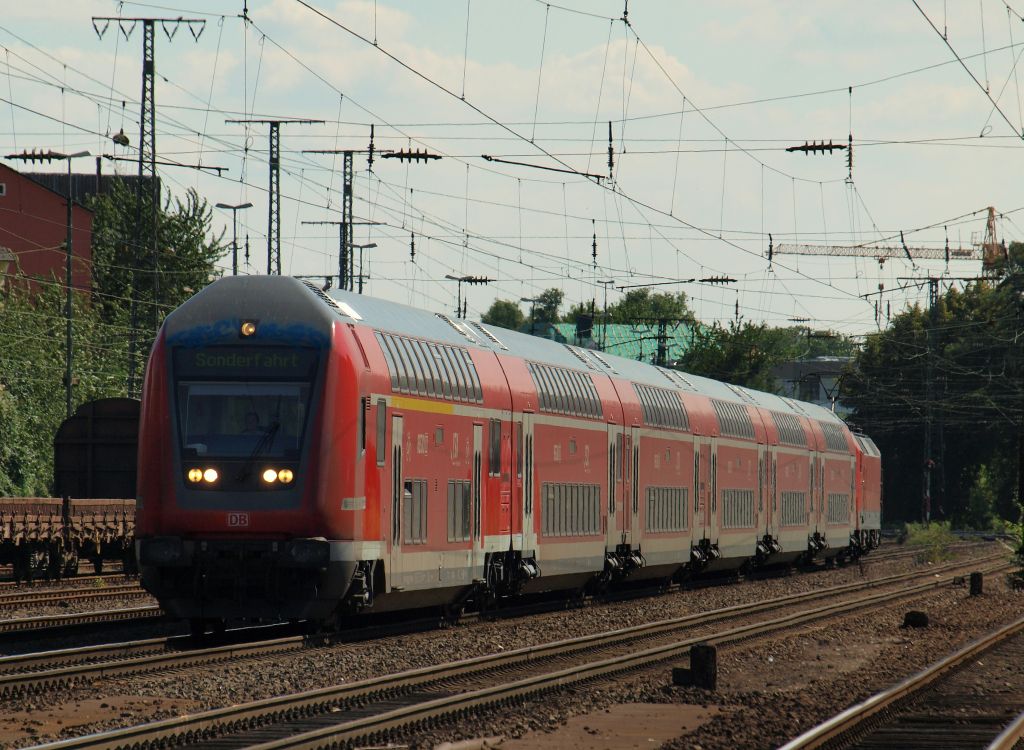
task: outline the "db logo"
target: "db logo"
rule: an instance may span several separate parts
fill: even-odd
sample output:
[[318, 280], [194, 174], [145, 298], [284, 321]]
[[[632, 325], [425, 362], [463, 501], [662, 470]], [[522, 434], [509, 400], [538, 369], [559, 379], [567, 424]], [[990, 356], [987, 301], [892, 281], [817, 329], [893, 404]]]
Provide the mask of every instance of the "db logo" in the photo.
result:
[[227, 525], [230, 527], [248, 527], [249, 523], [249, 513], [229, 513], [227, 516]]

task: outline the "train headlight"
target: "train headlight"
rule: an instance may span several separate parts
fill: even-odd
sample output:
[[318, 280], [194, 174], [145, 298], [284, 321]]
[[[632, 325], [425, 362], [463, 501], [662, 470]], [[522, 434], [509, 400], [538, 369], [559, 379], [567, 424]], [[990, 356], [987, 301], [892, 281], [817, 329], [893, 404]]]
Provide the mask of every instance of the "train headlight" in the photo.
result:
[[203, 471], [198, 468], [192, 468], [188, 470], [187, 477], [190, 482], [195, 483], [199, 483], [203, 478]]
[[205, 482], [211, 484], [217, 481], [219, 477], [218, 471], [214, 468], [211, 467], [204, 470], [202, 475]]
[[278, 478], [278, 472], [272, 468], [268, 468], [262, 473], [262, 477], [263, 481], [269, 484], [273, 484]]
[[292, 470], [287, 468], [282, 468], [284, 469], [279, 470], [277, 476], [278, 480], [283, 484], [290, 484], [294, 478], [294, 474]]
[[256, 322], [251, 320], [246, 320], [241, 323], [240, 330], [241, 337], [252, 337], [256, 332]]

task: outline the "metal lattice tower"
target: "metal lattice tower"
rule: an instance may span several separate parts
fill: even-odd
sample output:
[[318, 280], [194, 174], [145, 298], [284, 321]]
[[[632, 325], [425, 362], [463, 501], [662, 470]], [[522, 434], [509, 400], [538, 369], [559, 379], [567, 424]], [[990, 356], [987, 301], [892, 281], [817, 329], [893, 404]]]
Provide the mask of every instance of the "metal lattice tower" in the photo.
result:
[[204, 19], [186, 18], [92, 17], [93, 28], [101, 39], [112, 22], [116, 22], [121, 32], [127, 40], [139, 23], [143, 27], [143, 43], [142, 84], [140, 102], [140, 124], [138, 154], [138, 176], [135, 193], [136, 210], [132, 234], [132, 275], [130, 305], [128, 396], [136, 395], [136, 353], [140, 348], [138, 344], [139, 313], [138, 291], [142, 267], [142, 224], [147, 182], [149, 189], [148, 199], [151, 218], [151, 257], [152, 293], [150, 326], [155, 335], [160, 323], [159, 243], [158, 238], [158, 214], [160, 206], [160, 192], [156, 169], [155, 42], [156, 24], [160, 24], [170, 42], [182, 25], [187, 26], [194, 40], [198, 41], [207, 23]]
[[269, 175], [268, 198], [268, 225], [267, 274], [271, 275], [276, 271], [276, 275], [281, 275], [280, 220], [280, 122], [271, 122], [269, 130]]
[[281, 275], [280, 203], [280, 125], [285, 124], [322, 124], [324, 120], [314, 119], [227, 119], [225, 123], [244, 124], [269, 124], [269, 155], [268, 214], [267, 237], [267, 275]]
[[342, 213], [342, 223], [344, 240], [341, 253], [347, 262], [347, 291], [353, 291], [354, 265], [354, 255], [352, 251], [354, 218], [353, 211], [353, 151], [346, 151], [343, 155], [343, 190]]

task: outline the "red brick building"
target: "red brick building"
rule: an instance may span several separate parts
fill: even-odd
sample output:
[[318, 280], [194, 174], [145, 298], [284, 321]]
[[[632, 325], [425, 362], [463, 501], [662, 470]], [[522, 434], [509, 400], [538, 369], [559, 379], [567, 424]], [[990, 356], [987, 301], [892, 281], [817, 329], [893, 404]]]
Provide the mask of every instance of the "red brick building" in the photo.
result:
[[[20, 276], [36, 282], [55, 281], [63, 285], [65, 279], [66, 201], [63, 193], [55, 192], [0, 162], [0, 286], [9, 286], [13, 276]], [[91, 246], [93, 213], [77, 203], [73, 205], [72, 284], [76, 290], [90, 291], [92, 282], [92, 263]]]

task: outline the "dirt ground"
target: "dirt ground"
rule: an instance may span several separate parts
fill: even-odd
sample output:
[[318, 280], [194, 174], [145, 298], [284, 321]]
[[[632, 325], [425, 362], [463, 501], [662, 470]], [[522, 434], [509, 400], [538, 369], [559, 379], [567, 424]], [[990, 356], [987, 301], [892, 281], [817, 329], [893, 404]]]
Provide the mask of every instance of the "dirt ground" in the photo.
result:
[[194, 704], [190, 701], [142, 696], [117, 696], [112, 698], [75, 701], [38, 710], [31, 708], [15, 711], [4, 711], [0, 716], [0, 746], [11, 747], [21, 747], [37, 744], [39, 737], [53, 736], [67, 729], [115, 719], [129, 720], [133, 723], [141, 723], [149, 720], [153, 713], [170, 711], [184, 715], [194, 709]]
[[519, 739], [502, 742], [501, 750], [564, 750], [569, 747], [575, 750], [633, 750], [659, 747], [668, 740], [696, 729], [723, 710], [716, 706], [673, 705], [669, 711], [664, 704], [631, 703], [611, 706], [603, 711], [574, 717], [555, 731], [547, 734], [537, 733]]

